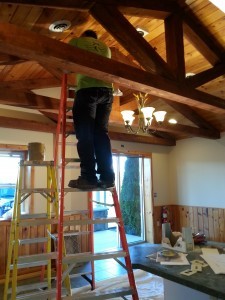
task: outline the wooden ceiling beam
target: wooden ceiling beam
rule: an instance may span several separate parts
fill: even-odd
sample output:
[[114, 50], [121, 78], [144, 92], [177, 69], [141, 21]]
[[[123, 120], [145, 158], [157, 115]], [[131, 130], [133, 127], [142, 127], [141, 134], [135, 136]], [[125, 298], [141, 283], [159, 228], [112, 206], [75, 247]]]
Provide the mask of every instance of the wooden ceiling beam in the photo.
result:
[[50, 78], [32, 79], [23, 80], [3, 81], [0, 82], [0, 88], [2, 89], [19, 90], [24, 91], [36, 89], [40, 89], [53, 87], [57, 87], [61, 85], [61, 82], [57, 79], [53, 77]]
[[224, 57], [223, 58], [224, 49], [222, 45], [217, 41], [207, 29], [207, 28], [203, 26], [197, 18], [192, 11], [191, 12], [189, 8], [186, 4], [186, 10], [184, 14], [183, 19], [184, 24], [183, 25], [184, 33], [186, 37], [193, 45], [213, 66], [221, 61], [223, 61]]
[[0, 2], [2, 3], [13, 4], [29, 6], [36, 6], [45, 8], [60, 9], [72, 10], [83, 11], [87, 11], [91, 8], [90, 7], [96, 2], [92, 0], [87, 0], [83, 1], [79, 0], [63, 0], [65, 1], [57, 0], [53, 0], [55, 1], [49, 0], [50, 1], [40, 0], [33, 1], [27, 0], [16, 0], [6, 1], [4, 0]]
[[26, 61], [24, 60], [23, 60], [17, 57], [18, 56], [9, 55], [4, 53], [0, 53], [0, 65], [13, 65]]
[[176, 103], [172, 101], [166, 100], [166, 103], [172, 107], [177, 111], [180, 113], [196, 125], [201, 128], [208, 129], [215, 132], [215, 136], [219, 134], [219, 131], [217, 129], [204, 119], [196, 112], [189, 106], [180, 103]]
[[20, 92], [7, 89], [0, 89], [0, 104], [1, 104], [20, 107], [34, 109], [45, 109], [47, 108], [53, 110], [57, 110], [58, 112], [59, 106], [59, 100], [53, 98], [37, 95], [33, 93]]
[[179, 8], [175, 0], [160, 0], [162, 1], [154, 0], [141, 0], [143, 1], [135, 0], [120, 0], [119, 2], [116, 0], [84, 0], [86, 1], [78, 0], [63, 0], [65, 1], [57, 0], [38, 0], [34, 1], [26, 0], [14, 0], [8, 1], [4, 0], [0, 2], [3, 3], [23, 5], [36, 6], [46, 8], [73, 10], [87, 11], [96, 3], [103, 4], [109, 6], [120, 7], [121, 10], [129, 14], [135, 15], [135, 10], [137, 14], [137, 9], [142, 9], [138, 11], [139, 15], [143, 16], [148, 16], [152, 15], [161, 18], [169, 13], [173, 12]]
[[189, 137], [199, 137], [211, 139], [219, 139], [220, 137], [220, 132], [215, 130], [200, 128], [186, 125], [176, 124], [168, 124], [167, 126], [165, 125], [159, 127], [158, 125], [154, 126], [151, 126], [152, 129], [161, 132], [165, 132], [173, 134], [182, 134], [182, 133]]
[[173, 101], [189, 105], [219, 113], [224, 112], [225, 106], [225, 100], [193, 89], [184, 85], [178, 85], [173, 81], [130, 66], [124, 64], [69, 45], [58, 41], [18, 27], [12, 24], [0, 23], [0, 41], [1, 51], [13, 55], [17, 55], [23, 58], [35, 60], [43, 64], [47, 64], [52, 67], [56, 66], [64, 72], [81, 73], [111, 82], [117, 83], [122, 86], [163, 98], [169, 99]]
[[178, 81], [183, 81], [185, 78], [185, 68], [184, 49], [183, 34], [182, 19], [180, 15], [181, 14], [172, 14], [166, 18], [164, 22], [165, 26], [165, 33], [166, 47], [167, 63]]
[[199, 87], [200, 86], [225, 74], [225, 64], [218, 64], [213, 67], [200, 73], [194, 75], [187, 78], [186, 79], [186, 83], [192, 87], [193, 88]]
[[141, 143], [150, 144], [160, 145], [167, 146], [174, 146], [176, 145], [176, 141], [171, 139], [171, 140], [164, 139], [162, 138], [154, 137], [150, 135], [138, 135], [126, 133], [123, 133], [112, 131], [109, 130], [109, 135], [111, 139], [116, 140], [127, 142]]
[[171, 71], [166, 63], [149, 44], [137, 31], [129, 22], [120, 12], [119, 10], [114, 7], [95, 4], [90, 10], [90, 12], [95, 19], [133, 56], [140, 64], [144, 69], [154, 74], [159, 74], [167, 78], [173, 78]]
[[55, 133], [56, 131], [56, 124], [43, 123], [31, 120], [21, 119], [17, 118], [13, 118], [1, 116], [0, 119], [0, 127], [7, 128], [18, 129], [25, 130], [42, 132]]

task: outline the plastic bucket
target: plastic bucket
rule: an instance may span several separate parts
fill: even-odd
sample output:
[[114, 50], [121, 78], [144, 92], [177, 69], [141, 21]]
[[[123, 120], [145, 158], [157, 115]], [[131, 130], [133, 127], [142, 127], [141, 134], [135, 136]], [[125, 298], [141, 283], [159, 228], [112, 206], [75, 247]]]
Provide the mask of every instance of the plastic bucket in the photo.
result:
[[29, 143], [28, 146], [28, 160], [31, 161], [43, 161], [45, 158], [45, 145], [41, 143]]

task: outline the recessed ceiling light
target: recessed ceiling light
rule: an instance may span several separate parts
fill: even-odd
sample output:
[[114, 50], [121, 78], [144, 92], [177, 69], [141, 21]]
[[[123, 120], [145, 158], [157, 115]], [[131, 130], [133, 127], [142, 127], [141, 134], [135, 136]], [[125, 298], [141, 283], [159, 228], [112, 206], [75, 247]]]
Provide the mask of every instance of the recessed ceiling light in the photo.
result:
[[225, 2], [221, 0], [210, 0], [210, 2], [216, 6], [218, 8], [225, 13]]
[[171, 124], [177, 124], [177, 120], [173, 119], [169, 119], [168, 123], [169, 122]]
[[186, 78], [187, 78], [191, 77], [195, 75], [195, 73], [194, 73], [188, 72], [190, 73], [186, 73]]
[[149, 32], [139, 27], [135, 29], [139, 32], [137, 33], [139, 33], [143, 36], [141, 37], [144, 37], [149, 34]]
[[71, 25], [71, 22], [67, 20], [60, 20], [55, 22], [49, 26], [49, 30], [53, 32], [63, 32], [68, 29]]

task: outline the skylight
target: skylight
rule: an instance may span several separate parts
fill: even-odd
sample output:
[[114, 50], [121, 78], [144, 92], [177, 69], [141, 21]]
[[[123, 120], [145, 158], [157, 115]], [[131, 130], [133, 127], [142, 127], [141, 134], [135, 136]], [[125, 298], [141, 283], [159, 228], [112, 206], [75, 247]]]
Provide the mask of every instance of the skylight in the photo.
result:
[[225, 13], [225, 1], [219, 0], [210, 0], [211, 4], [212, 3], [218, 8]]

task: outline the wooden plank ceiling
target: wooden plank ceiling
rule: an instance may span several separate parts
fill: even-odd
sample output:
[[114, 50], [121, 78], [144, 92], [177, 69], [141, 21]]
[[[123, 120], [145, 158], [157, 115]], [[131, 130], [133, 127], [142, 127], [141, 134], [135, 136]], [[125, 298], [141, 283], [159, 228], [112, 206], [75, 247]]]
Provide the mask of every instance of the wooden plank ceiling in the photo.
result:
[[[111, 138], [118, 140], [163, 145], [175, 145], [177, 140], [192, 137], [200, 137], [218, 140], [225, 127], [225, 14], [207, 0], [132, 0], [128, 1], [124, 0], [94, 0], [34, 1], [0, 1], [0, 116], [0, 127], [36, 130], [38, 131], [55, 132], [59, 101], [52, 95], [45, 96], [38, 94], [37, 89], [60, 88], [63, 72], [68, 72], [69, 86], [75, 86], [74, 75], [78, 72], [110, 81], [124, 93], [121, 97], [115, 96], [109, 131]], [[132, 109], [138, 114], [136, 99], [132, 94], [139, 92], [150, 94], [148, 102], [158, 110], [167, 110], [166, 119], [159, 127], [154, 121], [152, 127], [154, 134], [136, 135], [126, 133], [120, 112], [125, 109]], [[68, 45], [69, 39], [80, 36], [85, 29], [94, 29], [100, 37], [112, 50], [112, 59], [110, 60]], [[51, 32], [48, 27], [57, 20], [67, 20], [71, 22], [71, 27], [63, 32]], [[38, 119], [24, 117], [29, 112], [39, 115]], [[148, 33], [144, 38], [136, 29], [144, 29]], [[169, 118], [174, 118], [179, 122], [175, 124], [168, 123]], [[23, 109], [28, 109], [25, 115]]]

